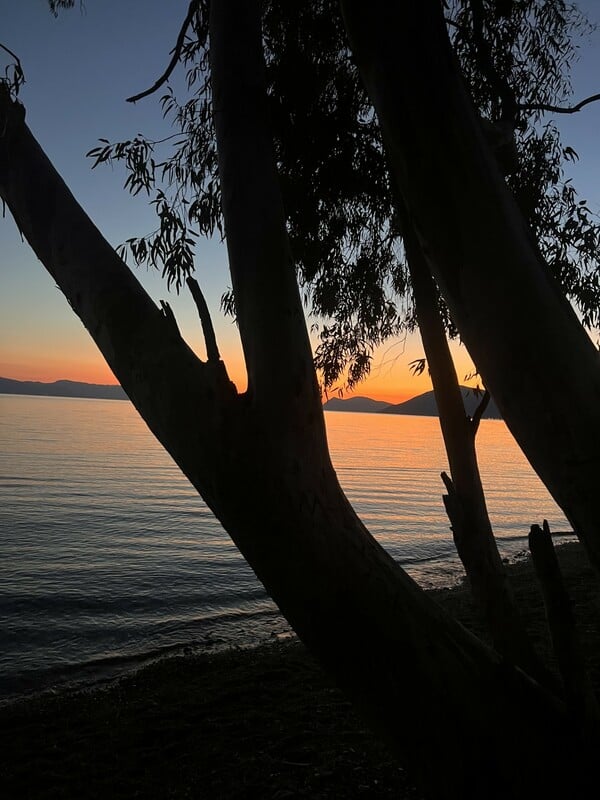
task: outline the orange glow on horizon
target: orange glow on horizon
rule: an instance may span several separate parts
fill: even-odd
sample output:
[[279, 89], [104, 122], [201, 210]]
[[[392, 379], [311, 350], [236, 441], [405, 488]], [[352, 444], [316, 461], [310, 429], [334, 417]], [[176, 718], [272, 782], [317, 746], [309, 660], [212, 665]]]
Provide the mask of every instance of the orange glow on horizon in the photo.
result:
[[[101, 385], [118, 385], [118, 381], [110, 368], [99, 353], [96, 358], [92, 352], [92, 358], [81, 358], [76, 355], [62, 354], [58, 357], [49, 356], [43, 359], [39, 357], [17, 360], [0, 359], [0, 376], [15, 380], [48, 383], [63, 380]], [[232, 358], [232, 368], [228, 366], [230, 377], [240, 392], [246, 389], [246, 375], [236, 360]]]
[[[415, 375], [411, 372], [410, 363], [424, 356], [419, 336], [413, 336], [401, 342], [402, 352], [390, 359], [390, 347], [384, 346], [374, 353], [370, 375], [350, 392], [345, 390], [342, 395], [343, 400], [353, 397], [365, 397], [393, 404], [398, 404], [432, 390], [431, 378], [426, 368], [420, 375]], [[476, 385], [481, 379], [466, 379], [474, 370], [472, 362], [465, 348], [452, 341], [450, 347], [459, 383], [465, 385]], [[328, 393], [328, 398], [340, 396], [335, 389]]]
[[344, 391], [340, 394], [337, 390], [330, 390], [327, 394], [323, 394], [323, 401], [339, 397], [345, 400], [354, 397], [364, 397], [392, 404], [399, 404], [418, 395], [431, 390], [431, 383], [427, 375], [424, 382], [412, 380], [406, 385], [401, 385], [395, 381], [390, 381], [388, 384], [367, 380], [360, 384], [351, 391]]
[[[118, 381], [108, 366], [100, 356], [93, 360], [64, 356], [53, 358], [33, 359], [22, 362], [0, 360], [0, 376], [16, 380], [50, 383], [60, 380], [66, 380], [103, 385], [117, 385]], [[344, 392], [342, 397], [364, 396], [394, 404], [402, 402], [431, 389], [431, 385], [427, 375], [422, 379], [410, 377], [404, 386], [398, 384], [398, 376], [388, 376], [387, 380], [369, 379], [362, 383], [352, 392]], [[246, 376], [241, 364], [233, 363], [229, 365], [226, 360], [230, 376], [240, 393], [246, 390]], [[336, 391], [330, 391], [325, 399], [339, 396]]]
[[[61, 355], [61, 357], [20, 361], [0, 360], [0, 376], [21, 381], [34, 381], [48, 383], [60, 380], [66, 380], [103, 385], [117, 385], [118, 381], [108, 366], [100, 356], [92, 360]], [[410, 374], [409, 370], [399, 369], [388, 375], [370, 377], [356, 387], [352, 392], [344, 391], [341, 396], [344, 400], [353, 397], [367, 397], [393, 404], [398, 404], [432, 389], [428, 373], [416, 377]], [[233, 359], [231, 364], [225, 359], [231, 379], [240, 393], [245, 391], [247, 382], [243, 364], [237, 363], [237, 359]], [[322, 397], [324, 401], [339, 396], [338, 391], [332, 390]]]
[[[118, 381], [90, 339], [65, 335], [59, 340], [46, 339], [47, 351], [40, 352], [39, 341], [13, 342], [13, 346], [0, 348], [0, 376], [23, 381], [38, 381], [48, 383], [62, 379], [102, 385], [116, 385]], [[409, 363], [423, 356], [422, 348], [418, 337], [413, 337], [410, 341], [403, 343], [403, 352], [391, 361], [387, 357], [389, 350], [382, 349], [374, 354], [371, 374], [351, 392], [345, 391], [341, 394], [344, 399], [361, 396], [395, 405], [431, 390], [432, 386], [427, 369], [419, 376], [412, 375]], [[247, 385], [246, 371], [241, 349], [227, 341], [221, 349], [222, 356], [232, 381], [240, 392], [246, 391]], [[452, 343], [452, 351], [460, 384], [465, 382], [465, 376], [473, 370], [469, 357], [465, 349]], [[323, 400], [339, 396], [338, 390], [332, 389]], [[198, 351], [199, 358], [205, 359], [204, 352]]]
[[50, 383], [60, 380], [68, 380], [93, 384], [108, 385], [117, 385], [118, 381], [106, 363], [86, 363], [72, 362], [65, 358], [55, 361], [39, 363], [31, 362], [25, 364], [4, 361], [0, 362], [0, 376], [14, 380]]

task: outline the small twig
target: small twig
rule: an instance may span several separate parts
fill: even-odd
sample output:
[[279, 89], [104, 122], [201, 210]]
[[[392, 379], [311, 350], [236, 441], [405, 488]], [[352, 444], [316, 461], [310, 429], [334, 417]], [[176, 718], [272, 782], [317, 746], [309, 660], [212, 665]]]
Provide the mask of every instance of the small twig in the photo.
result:
[[20, 60], [16, 54], [6, 46], [1, 43], [0, 44], [0, 48], [1, 48], [11, 56], [15, 61], [22, 75], [23, 72], [22, 67]]
[[490, 401], [490, 392], [486, 389], [481, 400], [476, 409], [471, 419], [472, 431], [474, 436], [476, 434], [479, 427], [480, 422], [484, 413], [488, 406]]
[[[157, 140], [146, 140], [150, 145], [154, 146], [171, 140], [175, 138], [181, 137], [182, 134], [178, 132], [173, 134], [172, 134]], [[184, 141], [182, 138], [182, 142]]]
[[214, 329], [207, 304], [199, 285], [197, 281], [191, 277], [187, 277], [186, 282], [190, 290], [198, 311], [204, 336], [207, 353], [207, 358], [209, 362], [217, 362], [221, 361]]
[[465, 27], [459, 24], [455, 21], [448, 17], [444, 17], [445, 21], [447, 25], [456, 29], [460, 31], [464, 31]]
[[588, 97], [581, 101], [573, 107], [564, 107], [541, 104], [519, 104], [518, 108], [521, 110], [532, 111], [544, 111], [552, 113], [567, 114], [571, 114], [576, 113], [589, 104], [600, 100], [600, 93]]
[[0, 80], [0, 138], [4, 137], [10, 128], [14, 130], [20, 125], [24, 123], [25, 117], [25, 107], [15, 98], [11, 92], [11, 88], [8, 82], [4, 80]]
[[455, 491], [454, 485], [452, 480], [444, 470], [440, 475], [440, 476], [445, 486], [446, 490], [450, 493], [454, 493]]
[[[0, 43], [0, 48], [10, 55], [15, 61], [14, 70], [14, 79], [11, 86], [16, 96], [21, 85], [25, 83], [25, 77], [21, 62], [16, 54], [6, 46]], [[9, 82], [8, 73], [8, 66], [6, 69], [6, 81]]]
[[461, 536], [463, 528], [463, 516], [461, 504], [453, 482], [449, 475], [444, 470], [440, 476], [448, 493], [442, 496], [444, 505], [450, 524], [450, 528], [453, 534], [454, 540], [458, 551], [461, 543]]
[[175, 331], [180, 335], [180, 333], [176, 319], [173, 311], [170, 305], [166, 301], [160, 300], [160, 304], [162, 309], [163, 314], [167, 321], [173, 326]]
[[199, 0], [191, 0], [188, 11], [181, 28], [174, 48], [172, 58], [164, 72], [150, 88], [136, 95], [127, 98], [127, 102], [134, 103], [141, 99], [152, 94], [156, 91], [168, 80], [179, 60], [184, 43], [188, 28], [191, 22], [199, 4]]

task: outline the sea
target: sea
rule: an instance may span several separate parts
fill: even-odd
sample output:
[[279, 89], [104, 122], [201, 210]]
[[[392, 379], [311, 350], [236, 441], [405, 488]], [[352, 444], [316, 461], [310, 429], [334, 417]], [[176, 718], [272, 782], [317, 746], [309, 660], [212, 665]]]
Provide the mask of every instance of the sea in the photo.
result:
[[[249, 646], [293, 635], [288, 626], [212, 513], [154, 438], [128, 401], [0, 395], [0, 701], [6, 702], [22, 694], [106, 680], [158, 657]], [[371, 533], [425, 589], [452, 585], [463, 579], [443, 506], [440, 472], [448, 468], [437, 418], [325, 411], [330, 451], [341, 485]], [[568, 531], [568, 524], [519, 450], [502, 420], [483, 420], [477, 438], [481, 472], [492, 521], [503, 558], [513, 560], [525, 555], [530, 524], [548, 519], [554, 531]]]

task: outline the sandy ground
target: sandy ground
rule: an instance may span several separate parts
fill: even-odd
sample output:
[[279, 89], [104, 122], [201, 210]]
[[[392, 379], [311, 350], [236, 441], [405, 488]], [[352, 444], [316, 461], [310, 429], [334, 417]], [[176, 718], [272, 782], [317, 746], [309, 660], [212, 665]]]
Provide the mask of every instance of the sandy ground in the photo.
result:
[[[85, 691], [65, 691], [20, 701], [0, 710], [0, 798], [189, 798], [209, 800], [304, 798], [346, 800], [357, 798], [418, 798], [401, 767], [355, 716], [347, 702], [298, 643], [287, 642], [245, 651], [233, 651], [217, 655], [171, 657], [127, 676], [109, 686]], [[572, 596], [594, 681], [600, 684], [600, 585], [575, 544], [559, 548], [560, 561]], [[534, 639], [542, 650], [547, 650], [548, 642], [540, 596], [528, 562], [510, 566], [513, 583]], [[435, 593], [438, 600], [472, 629], [480, 629], [468, 592], [460, 588]]]

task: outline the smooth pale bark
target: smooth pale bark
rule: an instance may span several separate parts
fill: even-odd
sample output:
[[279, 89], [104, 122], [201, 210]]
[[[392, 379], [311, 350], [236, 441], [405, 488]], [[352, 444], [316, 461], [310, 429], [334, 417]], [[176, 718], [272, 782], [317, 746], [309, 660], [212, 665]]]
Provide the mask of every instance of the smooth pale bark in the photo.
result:
[[[307, 336], [300, 323], [298, 293], [287, 248], [275, 171], [268, 142], [268, 121], [258, 93], [261, 45], [258, 24], [258, 4], [249, 0], [213, 0], [211, 30], [213, 83], [218, 101], [217, 133], [229, 252], [251, 385], [248, 394], [237, 395], [220, 364], [204, 364], [193, 355], [168, 318], [159, 312], [79, 207], [27, 129], [17, 106], [1, 96], [0, 192], [20, 228], [98, 344], [142, 416], [216, 514], [293, 627], [402, 757], [420, 784], [438, 797], [530, 797], [535, 789], [555, 797], [573, 782], [571, 767], [579, 762], [579, 743], [565, 732], [563, 707], [520, 672], [510, 667], [441, 611], [369, 535], [343, 495], [330, 462]], [[547, 742], [562, 749], [562, 759], [544, 763]], [[277, 405], [268, 389], [282, 389], [286, 401]], [[529, 765], [519, 757], [526, 749], [533, 756]], [[271, 376], [282, 376], [282, 387]]]
[[439, 0], [377, 0], [368, 4], [354, 0], [341, 0], [354, 55], [378, 116], [394, 177], [424, 253], [476, 365], [508, 425], [525, 454], [567, 516], [596, 566], [600, 568], [600, 492], [596, 489], [600, 472], [600, 356], [547, 268], [488, 147], [450, 47]]
[[435, 396], [442, 433], [451, 473], [445, 505], [450, 521], [456, 548], [469, 580], [473, 595], [483, 613], [496, 649], [511, 662], [519, 666], [538, 680], [548, 684], [550, 676], [536, 653], [525, 629], [496, 544], [487, 508], [478, 465], [475, 445], [476, 425], [466, 414], [460, 388], [438, 306], [438, 298], [434, 282], [410, 224], [406, 221], [403, 227], [403, 237], [419, 329]]

